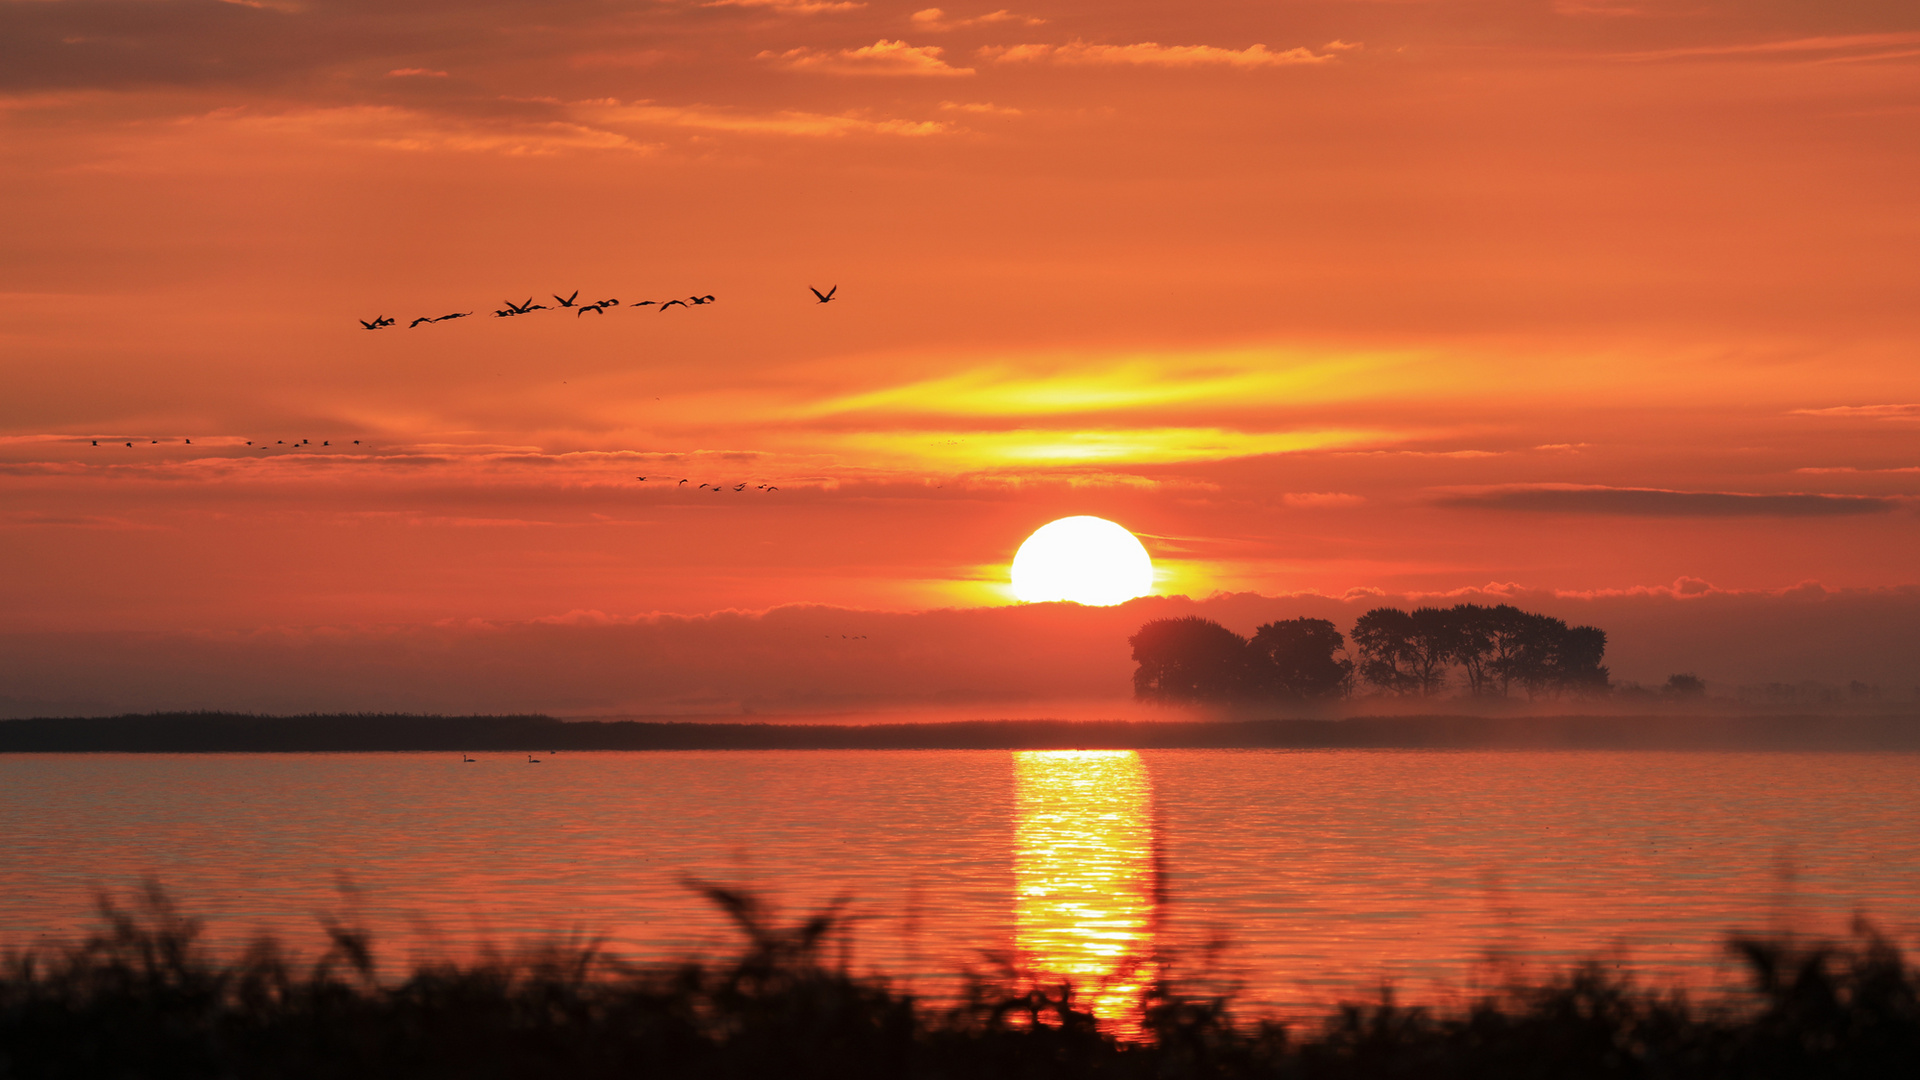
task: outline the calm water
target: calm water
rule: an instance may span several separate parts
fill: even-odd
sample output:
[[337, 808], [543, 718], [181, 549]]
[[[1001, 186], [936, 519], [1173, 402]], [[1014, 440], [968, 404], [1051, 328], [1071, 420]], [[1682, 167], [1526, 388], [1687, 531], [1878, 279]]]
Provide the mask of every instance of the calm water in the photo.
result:
[[732, 939], [722, 919], [682, 883], [688, 877], [758, 887], [794, 919], [844, 894], [860, 916], [852, 959], [936, 991], [941, 979], [992, 954], [1106, 987], [1108, 1013], [1144, 971], [1127, 959], [1169, 951], [1195, 964], [1208, 940], [1224, 940], [1215, 974], [1238, 981], [1250, 1006], [1291, 1013], [1392, 982], [1405, 998], [1452, 997], [1521, 969], [1539, 974], [1597, 955], [1660, 979], [1708, 986], [1729, 976], [1720, 941], [1727, 930], [1788, 927], [1833, 934], [1863, 910], [1911, 947], [1920, 923], [1920, 755], [1170, 751], [1025, 753], [975, 752], [561, 753], [534, 765], [504, 754], [463, 765], [455, 754], [281, 755], [0, 755], [0, 944], [70, 937], [90, 927], [92, 894], [156, 876], [223, 941], [267, 929], [312, 948], [317, 913], [351, 913], [376, 930], [393, 958], [555, 934], [604, 934], [621, 952], [662, 959]]

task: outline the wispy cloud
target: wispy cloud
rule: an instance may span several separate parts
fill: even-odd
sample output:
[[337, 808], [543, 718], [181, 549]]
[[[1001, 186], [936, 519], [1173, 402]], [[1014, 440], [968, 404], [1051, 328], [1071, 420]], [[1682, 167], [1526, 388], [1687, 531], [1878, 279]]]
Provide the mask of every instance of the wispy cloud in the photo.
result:
[[904, 41], [882, 39], [873, 45], [835, 51], [826, 51], [797, 48], [783, 52], [763, 51], [756, 58], [790, 70], [844, 75], [946, 77], [974, 75], [974, 69], [953, 67], [942, 59], [943, 48], [936, 46], [913, 46]]
[[448, 72], [414, 67], [416, 68], [401, 68], [393, 69], [387, 72], [387, 77], [430, 77], [443, 78], [448, 77]]
[[1592, 486], [1528, 485], [1448, 495], [1436, 500], [1439, 506], [1468, 509], [1586, 514], [1640, 517], [1831, 517], [1883, 513], [1894, 509], [1894, 500], [1865, 496], [1796, 493], [1764, 494]]
[[970, 103], [943, 101], [940, 105], [940, 109], [979, 115], [990, 115], [1011, 117], [1023, 115], [1023, 111], [1017, 108], [1000, 106], [990, 103]]
[[1290, 492], [1282, 495], [1282, 502], [1289, 507], [1307, 509], [1351, 507], [1362, 504], [1366, 501], [1364, 497], [1356, 494], [1337, 492]]
[[744, 112], [704, 106], [676, 106], [636, 103], [628, 105], [607, 106], [596, 119], [603, 123], [653, 125], [709, 131], [806, 137], [836, 137], [854, 135], [921, 137], [939, 134], [951, 129], [943, 122], [814, 113], [794, 110], [765, 113]]
[[710, 0], [700, 6], [712, 8], [719, 7], [764, 8], [787, 14], [814, 14], [851, 11], [865, 8], [867, 4], [848, 0]]
[[1857, 60], [1888, 59], [1916, 55], [1905, 47], [1920, 45], [1920, 31], [1866, 34], [1822, 36], [1768, 41], [1724, 43], [1620, 54], [1619, 60], [1646, 61], [1707, 57], [1788, 57], [1797, 56], [1830, 60]]
[[[1071, 65], [1106, 66], [1136, 66], [1174, 68], [1218, 67], [1250, 69], [1324, 63], [1336, 58], [1332, 52], [1318, 53], [1304, 46], [1277, 52], [1260, 43], [1238, 50], [1202, 45], [1171, 46], [1148, 42], [1126, 45], [1105, 45], [1074, 41], [1063, 45], [1035, 44], [984, 47], [978, 51], [981, 57], [996, 63], [1024, 63], [1047, 62]], [[1344, 48], [1355, 47], [1339, 43]]]
[[939, 8], [928, 8], [916, 12], [909, 18], [915, 29], [938, 32], [975, 26], [1009, 24], [1036, 26], [1046, 24], [1046, 19], [1013, 13], [1005, 9], [997, 10], [983, 15], [966, 18], [951, 16]]
[[1362, 373], [1382, 366], [1370, 357], [1290, 363], [1263, 350], [1198, 359], [1140, 359], [1049, 373], [1035, 373], [1011, 367], [982, 367], [942, 377], [833, 398], [805, 410], [815, 416], [855, 413], [891, 413], [903, 415], [1013, 416], [1068, 415], [1138, 409], [1164, 409], [1196, 404], [1224, 405], [1296, 401], [1341, 386]]
[[960, 472], [1009, 466], [1140, 465], [1223, 460], [1342, 447], [1393, 440], [1394, 434], [1374, 430], [1322, 429], [1279, 431], [1245, 431], [1216, 427], [1160, 427], [1093, 430], [1018, 429], [1007, 431], [943, 430], [869, 431], [827, 437], [826, 441], [891, 467], [930, 467]]
[[1879, 419], [1920, 419], [1920, 404], [1878, 404], [1874, 405], [1846, 406], [1791, 410], [1792, 415], [1846, 418]]

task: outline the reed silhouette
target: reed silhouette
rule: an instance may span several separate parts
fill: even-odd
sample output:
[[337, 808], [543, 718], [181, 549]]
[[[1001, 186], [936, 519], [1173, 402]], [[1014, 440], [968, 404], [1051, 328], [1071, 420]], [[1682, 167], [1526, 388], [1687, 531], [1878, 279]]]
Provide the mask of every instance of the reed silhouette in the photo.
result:
[[751, 893], [693, 883], [731, 916], [747, 941], [737, 957], [646, 968], [623, 962], [592, 941], [557, 942], [465, 961], [427, 960], [397, 978], [382, 977], [370, 934], [340, 921], [324, 921], [330, 945], [306, 964], [267, 938], [225, 957], [203, 944], [200, 922], [179, 913], [155, 884], [126, 907], [102, 897], [99, 930], [69, 947], [8, 953], [0, 967], [0, 1077], [571, 1077], [1072, 1078], [1644, 1077], [1649, 1078], [1920, 1076], [1920, 980], [1897, 948], [1863, 921], [1844, 942], [1738, 937], [1728, 943], [1752, 975], [1745, 995], [1696, 1005], [1680, 994], [1647, 990], [1595, 963], [1540, 985], [1514, 987], [1452, 1012], [1381, 999], [1337, 1006], [1317, 1026], [1237, 1019], [1228, 996], [1187, 994], [1166, 977], [1144, 986], [1140, 1029], [1120, 1034], [1095, 1019], [1071, 984], [976, 977], [958, 1003], [930, 1004], [830, 958], [830, 946], [849, 924], [844, 902], [783, 927]]

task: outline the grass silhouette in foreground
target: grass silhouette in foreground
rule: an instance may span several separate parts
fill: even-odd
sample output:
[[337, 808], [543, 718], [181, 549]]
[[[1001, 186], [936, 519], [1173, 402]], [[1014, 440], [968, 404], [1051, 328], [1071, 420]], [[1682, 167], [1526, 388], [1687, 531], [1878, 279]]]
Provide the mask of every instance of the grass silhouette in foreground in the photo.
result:
[[61, 951], [10, 953], [0, 974], [0, 1077], [413, 1077], [659, 1077], [1170, 1078], [1877, 1077], [1920, 1075], [1920, 982], [1897, 949], [1862, 922], [1850, 942], [1809, 945], [1788, 940], [1733, 939], [1753, 975], [1749, 997], [1698, 1007], [1679, 995], [1645, 991], [1595, 965], [1446, 1014], [1385, 1001], [1339, 1006], [1318, 1027], [1299, 1031], [1271, 1022], [1236, 1022], [1226, 999], [1185, 996], [1165, 982], [1146, 990], [1143, 1031], [1128, 1039], [1101, 1029], [1068, 986], [977, 979], [959, 1004], [931, 1007], [875, 978], [854, 977], [825, 958], [843, 918], [831, 909], [789, 929], [773, 926], [751, 895], [705, 885], [746, 934], [745, 948], [729, 961], [637, 969], [588, 945], [550, 946], [513, 956], [424, 963], [397, 981], [378, 978], [368, 936], [348, 925], [326, 923], [332, 946], [312, 964], [300, 964], [266, 939], [223, 959], [200, 944], [198, 923], [177, 913], [156, 886], [130, 911], [101, 900], [102, 930]]

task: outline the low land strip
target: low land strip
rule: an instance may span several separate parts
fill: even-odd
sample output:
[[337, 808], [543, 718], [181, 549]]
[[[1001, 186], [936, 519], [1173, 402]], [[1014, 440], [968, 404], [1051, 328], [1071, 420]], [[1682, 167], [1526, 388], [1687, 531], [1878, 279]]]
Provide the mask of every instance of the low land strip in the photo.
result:
[[1920, 715], [1686, 716], [1365, 716], [1340, 719], [1289, 718], [1182, 722], [1020, 719], [933, 723], [805, 724], [615, 720], [566, 721], [542, 715], [460, 716], [393, 714], [270, 716], [222, 713], [176, 713], [0, 721], [0, 752], [378, 752], [382, 751], [507, 752], [622, 750], [758, 750], [1335, 749], [1591, 749], [1920, 750]]

